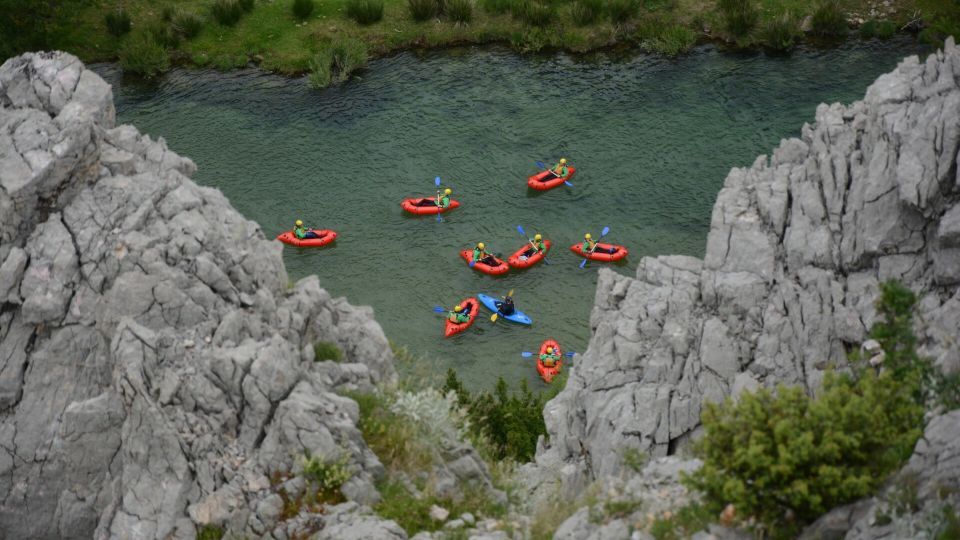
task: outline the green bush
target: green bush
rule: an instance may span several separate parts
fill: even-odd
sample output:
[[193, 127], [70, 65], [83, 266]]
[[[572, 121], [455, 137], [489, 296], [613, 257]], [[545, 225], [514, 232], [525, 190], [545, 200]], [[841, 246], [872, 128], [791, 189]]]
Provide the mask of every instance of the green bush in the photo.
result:
[[[475, 486], [468, 487], [455, 499], [439, 497], [429, 490], [419, 497], [414, 497], [400, 481], [388, 480], [378, 485], [382, 498], [375, 508], [377, 514], [384, 518], [393, 520], [405, 530], [410, 537], [421, 531], [435, 531], [441, 529], [445, 522], [430, 518], [430, 510], [432, 506], [437, 505], [447, 509], [453, 517], [468, 512], [480, 516], [496, 518], [504, 515], [506, 509], [489, 498], [482, 488]], [[465, 531], [451, 531], [443, 537], [448, 539], [467, 538]], [[457, 532], [465, 533], [458, 537]]]
[[788, 13], [784, 13], [767, 21], [761, 32], [762, 36], [762, 42], [767, 48], [778, 51], [785, 51], [791, 49], [800, 35], [800, 30], [795, 19]]
[[470, 0], [447, 0], [446, 5], [446, 14], [451, 20], [459, 24], [467, 24], [472, 21], [473, 7]]
[[294, 0], [292, 6], [292, 10], [295, 17], [300, 20], [305, 20], [311, 15], [314, 9], [314, 0]]
[[638, 8], [637, 0], [609, 0], [607, 6], [607, 12], [612, 24], [621, 24], [627, 21], [636, 15]]
[[841, 6], [839, 0], [823, 0], [818, 5], [812, 17], [811, 25], [812, 31], [815, 35], [824, 36], [841, 36], [846, 35], [848, 28], [846, 19]]
[[180, 36], [170, 24], [165, 24], [158, 21], [147, 26], [146, 31], [150, 34], [154, 41], [163, 47], [169, 49], [177, 48], [180, 40]]
[[743, 36], [750, 32], [756, 25], [759, 19], [759, 12], [752, 0], [719, 0], [718, 4], [726, 29], [733, 35], [737, 37]]
[[500, 15], [511, 12], [515, 0], [480, 0], [480, 5], [483, 10], [489, 14]]
[[303, 469], [303, 475], [319, 499], [324, 502], [342, 502], [341, 486], [352, 477], [352, 473], [349, 467], [349, 454], [344, 454], [341, 458], [334, 460], [327, 460], [314, 456], [305, 458]]
[[207, 524], [196, 530], [196, 540], [221, 540], [225, 534], [223, 529], [217, 525]]
[[571, 7], [571, 15], [575, 24], [579, 26], [585, 26], [594, 23], [600, 16], [603, 10], [603, 0], [576, 0]]
[[708, 511], [702, 504], [692, 503], [681, 508], [668, 517], [659, 516], [655, 518], [650, 528], [650, 534], [657, 540], [681, 540], [689, 538], [697, 532], [708, 528], [710, 524], [716, 522], [715, 515]]
[[383, 0], [347, 0], [346, 11], [347, 15], [362, 25], [369, 25], [382, 20], [384, 7]]
[[353, 39], [347, 39], [335, 42], [331, 48], [331, 60], [335, 73], [335, 80], [338, 82], [343, 82], [355, 71], [365, 66], [368, 60], [368, 53], [366, 45], [361, 41]]
[[518, 19], [531, 26], [542, 28], [547, 26], [553, 21], [555, 14], [554, 10], [552, 6], [535, 0], [516, 0], [511, 7], [511, 13], [514, 18]]
[[944, 381], [928, 360], [918, 356], [912, 328], [912, 312], [916, 299], [914, 293], [894, 282], [881, 283], [881, 295], [877, 303], [878, 321], [870, 331], [885, 353], [879, 375], [870, 366], [858, 371], [857, 379], [828, 372], [818, 396], [810, 399], [800, 388], [778, 387], [775, 395], [765, 389], [753, 394], [741, 394], [739, 402], [706, 405], [701, 418], [706, 434], [695, 447], [705, 466], [685, 482], [704, 493], [706, 506], [715, 514], [728, 503], [735, 505], [739, 516], [755, 518], [774, 537], [787, 538], [826, 511], [870, 494], [908, 458], [923, 428], [924, 404], [932, 403]]
[[105, 17], [105, 22], [108, 32], [113, 36], [118, 38], [130, 32], [131, 26], [131, 20], [126, 11], [122, 9], [118, 9], [117, 11], [108, 12]]
[[936, 47], [942, 47], [946, 37], [951, 36], [960, 39], [960, 8], [957, 8], [953, 17], [943, 16], [938, 16], [934, 18], [929, 27], [920, 32], [919, 39], [923, 42]]
[[642, 41], [642, 47], [649, 52], [655, 52], [669, 56], [674, 56], [689, 51], [696, 43], [697, 34], [694, 30], [684, 27], [676, 25], [656, 28], [653, 32], [654, 35]]
[[320, 89], [325, 88], [331, 84], [332, 80], [332, 67], [329, 49], [324, 49], [313, 57], [309, 62], [309, 66], [308, 82], [309, 86], [315, 89]]
[[408, 0], [408, 8], [412, 19], [416, 21], [421, 22], [435, 18], [437, 11], [437, 6], [435, 0]]
[[321, 341], [314, 344], [315, 361], [332, 360], [338, 362], [342, 360], [343, 356], [342, 350], [335, 343], [323, 341]]
[[211, 12], [214, 19], [219, 24], [225, 26], [233, 26], [239, 21], [242, 16], [243, 12], [237, 0], [215, 0], [211, 7]]
[[134, 34], [128, 37], [119, 50], [119, 61], [122, 68], [125, 72], [136, 73], [148, 77], [152, 77], [169, 68], [169, 59], [165, 48], [157, 43], [149, 33], [144, 32]]
[[161, 20], [164, 22], [169, 22], [172, 20], [175, 10], [174, 6], [169, 5], [165, 5], [161, 11]]
[[402, 471], [412, 473], [429, 469], [433, 462], [433, 454], [423, 439], [418, 436], [419, 429], [409, 417], [397, 413], [390, 409], [391, 402], [382, 394], [363, 394], [355, 393], [348, 396], [358, 403], [360, 418], [358, 426], [366, 443], [377, 456], [386, 468], [392, 471]]
[[255, 6], [255, 0], [237, 0], [238, 6], [243, 13], [248, 13], [252, 12]]
[[203, 18], [195, 13], [179, 9], [174, 12], [171, 20], [171, 24], [177, 33], [186, 39], [191, 39], [197, 36], [203, 28], [204, 22]]

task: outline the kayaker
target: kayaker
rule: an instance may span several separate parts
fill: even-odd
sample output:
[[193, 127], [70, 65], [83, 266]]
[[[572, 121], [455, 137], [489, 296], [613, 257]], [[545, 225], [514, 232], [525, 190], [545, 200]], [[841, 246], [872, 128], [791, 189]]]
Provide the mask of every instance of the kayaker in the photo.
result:
[[502, 301], [496, 301], [495, 304], [500, 314], [507, 316], [511, 315], [515, 312], [515, 308], [513, 300], [511, 296], [504, 296]]
[[554, 353], [553, 347], [548, 346], [545, 353], [539, 355], [540, 360], [542, 361], [545, 367], [553, 367], [556, 363], [557, 360], [559, 360], [560, 356]]
[[565, 178], [569, 175], [569, 171], [566, 165], [567, 160], [565, 158], [561, 158], [558, 164], [553, 167], [551, 171], [556, 177]]
[[450, 196], [452, 193], [452, 189], [446, 188], [442, 196], [440, 196], [439, 191], [437, 198], [424, 198], [415, 203], [415, 206], [421, 207], [426, 206], [438, 206], [441, 208], [447, 208], [450, 203]]
[[490, 266], [497, 266], [498, 263], [493, 256], [486, 253], [485, 250], [485, 246], [483, 242], [479, 242], [473, 251], [473, 259], [474, 263], [481, 262]]
[[448, 312], [448, 318], [451, 322], [460, 323], [464, 323], [470, 321], [469, 306], [462, 306], [461, 304], [457, 304], [453, 311]]
[[297, 219], [295, 223], [295, 227], [293, 231], [295, 235], [298, 239], [320, 238], [315, 232], [304, 227], [302, 220]]
[[524, 257], [529, 257], [536, 253], [545, 253], [545, 245], [542, 240], [542, 236], [538, 232], [535, 237], [529, 240], [532, 246], [527, 249], [522, 255]]
[[590, 233], [586, 233], [584, 237], [585, 239], [582, 246], [582, 250], [585, 254], [593, 252], [598, 252], [612, 254], [616, 252], [619, 249], [615, 247], [607, 248], [599, 247], [598, 243], [593, 240]]

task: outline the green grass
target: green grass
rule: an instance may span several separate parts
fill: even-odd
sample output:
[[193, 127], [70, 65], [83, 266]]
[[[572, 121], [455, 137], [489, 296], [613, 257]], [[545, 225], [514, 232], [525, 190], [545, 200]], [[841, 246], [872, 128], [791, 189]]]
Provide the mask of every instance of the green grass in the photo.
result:
[[314, 344], [315, 361], [332, 360], [338, 362], [342, 360], [343, 356], [342, 350], [335, 343], [329, 342], [321, 341]]
[[760, 16], [759, 10], [752, 0], [718, 0], [718, 7], [722, 15], [726, 29], [736, 37], [741, 37], [747, 34], [756, 26]]
[[384, 6], [383, 0], [347, 0], [346, 7], [346, 11], [347, 15], [361, 25], [370, 25], [380, 21], [383, 18]]
[[655, 31], [652, 36], [642, 41], [642, 45], [645, 50], [662, 54], [666, 56], [674, 56], [689, 51], [696, 43], [696, 33], [690, 29], [680, 26], [669, 26], [667, 27], [658, 27]]
[[196, 535], [196, 540], [221, 540], [224, 535], [224, 531], [221, 527], [210, 524], [197, 528]]
[[607, 12], [611, 23], [616, 24], [621, 24], [625, 23], [634, 17], [637, 13], [639, 7], [636, 0], [608, 0], [607, 7]]
[[110, 11], [105, 16], [105, 22], [108, 32], [115, 37], [119, 38], [130, 32], [131, 26], [131, 20], [127, 12], [119, 8], [117, 11]]
[[434, 18], [437, 13], [437, 4], [435, 0], [408, 0], [408, 6], [411, 18], [415, 21], [420, 22], [426, 21]]
[[314, 10], [314, 0], [294, 0], [292, 6], [292, 11], [295, 18], [302, 21], [307, 19], [311, 15]]
[[211, 8], [211, 13], [215, 21], [219, 24], [225, 26], [233, 26], [237, 24], [241, 18], [244, 11], [237, 0], [215, 0]]
[[786, 12], [777, 17], [769, 20], [764, 25], [761, 31], [761, 39], [764, 46], [771, 50], [778, 51], [786, 51], [792, 48], [801, 35], [799, 25], [795, 18]]
[[651, 525], [650, 534], [657, 540], [683, 540], [698, 531], [705, 530], [712, 523], [716, 522], [715, 518], [703, 505], [693, 503], [674, 512], [657, 516]]
[[403, 484], [395, 480], [388, 480], [381, 483], [378, 488], [383, 498], [374, 510], [382, 517], [396, 521], [411, 536], [421, 531], [435, 531], [440, 529], [444, 523], [430, 518], [429, 511], [434, 504], [449, 510], [451, 519], [466, 512], [489, 518], [499, 518], [506, 514], [506, 508], [492, 501], [481, 488], [468, 487], [462, 490], [458, 499], [440, 498], [428, 490], [418, 498], [414, 497]]
[[468, 24], [472, 21], [473, 15], [473, 6], [470, 0], [447, 0], [445, 11], [449, 19], [459, 24]]
[[813, 15], [812, 22], [812, 30], [814, 34], [826, 37], [834, 37], [846, 35], [848, 31], [848, 27], [843, 8], [839, 0], [821, 0]]
[[138, 32], [127, 36], [119, 53], [120, 65], [124, 71], [150, 77], [155, 76], [169, 67], [169, 57], [163, 46], [159, 44], [149, 32]]
[[576, 25], [581, 27], [593, 24], [601, 16], [603, 9], [603, 0], [576, 0], [571, 7], [571, 17]]

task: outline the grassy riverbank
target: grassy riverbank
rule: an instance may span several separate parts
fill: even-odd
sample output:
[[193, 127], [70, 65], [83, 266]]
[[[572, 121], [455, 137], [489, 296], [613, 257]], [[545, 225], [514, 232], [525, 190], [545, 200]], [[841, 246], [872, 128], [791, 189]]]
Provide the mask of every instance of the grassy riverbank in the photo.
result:
[[[848, 33], [844, 19], [856, 26], [866, 21], [866, 37], [885, 36], [914, 21], [913, 30], [927, 29], [923, 36], [935, 41], [960, 28], [960, 4], [949, 0], [829, 0], [825, 4], [807, 0], [298, 0], [313, 6], [306, 17], [295, 16], [293, 0], [65, 0], [53, 7], [39, 0], [0, 0], [0, 8], [8, 8], [4, 28], [24, 36], [30, 25], [43, 25], [43, 37], [20, 47], [35, 47], [39, 44], [72, 52], [86, 61], [120, 61], [128, 71], [157, 72], [174, 62], [228, 69], [255, 63], [268, 70], [287, 74], [321, 70], [319, 82], [344, 77], [371, 57], [381, 56], [397, 50], [469, 43], [507, 43], [521, 52], [558, 49], [580, 52], [621, 44], [638, 44], [649, 50], [671, 55], [685, 52], [698, 41], [713, 40], [740, 47], [786, 49], [807, 38], [828, 37]], [[817, 13], [820, 6], [833, 4], [834, 12]], [[423, 22], [414, 20], [415, 9], [422, 13]], [[214, 4], [222, 4], [218, 18]], [[6, 53], [17, 52], [13, 44]]]

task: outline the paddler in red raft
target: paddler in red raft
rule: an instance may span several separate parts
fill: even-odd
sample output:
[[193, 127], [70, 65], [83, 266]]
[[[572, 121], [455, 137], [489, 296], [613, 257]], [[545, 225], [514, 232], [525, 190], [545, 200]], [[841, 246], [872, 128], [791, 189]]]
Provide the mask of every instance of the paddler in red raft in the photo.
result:
[[452, 322], [460, 324], [462, 323], [469, 322], [470, 318], [470, 311], [469, 306], [465, 308], [465, 307], [460, 304], [457, 304], [453, 311], [448, 312], [448, 319]]
[[613, 254], [619, 251], [617, 247], [604, 248], [600, 247], [597, 242], [593, 240], [590, 233], [586, 233], [584, 237], [585, 239], [582, 246], [583, 253], [587, 254], [594, 252]]
[[569, 176], [569, 170], [566, 164], [567, 160], [565, 158], [561, 158], [558, 164], [551, 169], [551, 173], [560, 178], [565, 178]]
[[293, 230], [294, 235], [299, 239], [319, 238], [320, 236], [316, 234], [313, 230], [310, 230], [304, 227], [302, 220], [297, 219], [295, 223], [295, 226]]
[[444, 191], [442, 198], [438, 190], [437, 199], [424, 198], [414, 204], [414, 206], [420, 207], [427, 206], [438, 206], [441, 208], [447, 208], [450, 203], [450, 196], [453, 190], [447, 187]]
[[473, 262], [476, 263], [481, 262], [492, 267], [498, 266], [498, 262], [493, 256], [486, 253], [485, 250], [485, 246], [483, 242], [479, 242], [473, 251]]
[[544, 367], [553, 367], [560, 358], [560, 356], [554, 352], [553, 347], [548, 346], [544, 354], [539, 355], [539, 359], [543, 362]]

